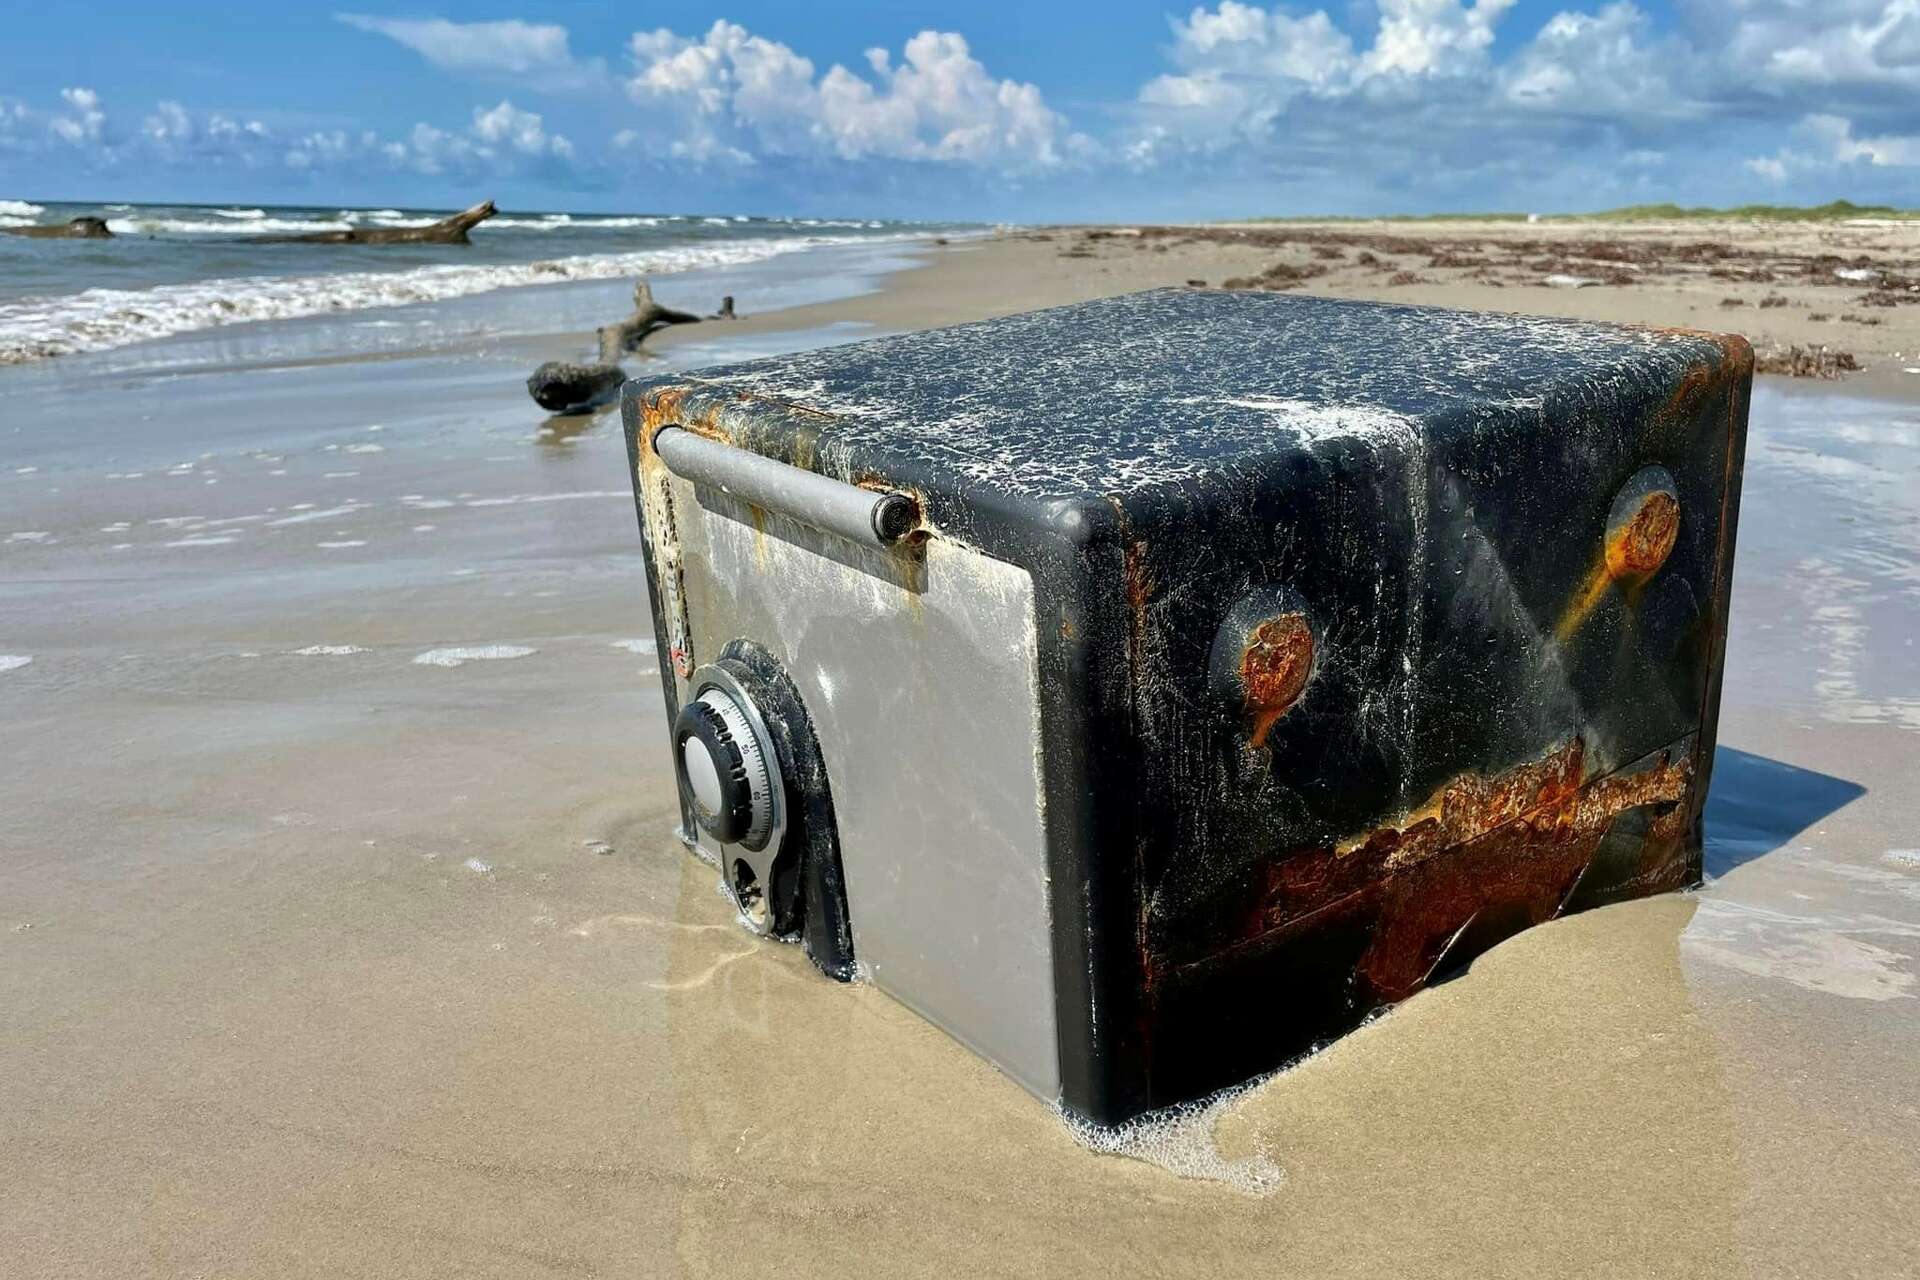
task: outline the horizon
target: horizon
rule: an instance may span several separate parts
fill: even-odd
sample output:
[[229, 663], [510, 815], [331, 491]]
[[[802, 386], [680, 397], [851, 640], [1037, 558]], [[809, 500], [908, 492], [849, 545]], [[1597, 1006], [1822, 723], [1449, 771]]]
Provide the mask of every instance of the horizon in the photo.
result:
[[[1472, 221], [1624, 221], [1768, 219], [1786, 221], [1821, 221], [1863, 216], [1920, 218], [1920, 207], [1860, 203], [1841, 197], [1814, 204], [1681, 205], [1663, 202], [1561, 212], [1483, 209], [1440, 212], [1392, 212], [1361, 214], [1327, 211], [1233, 218], [1190, 218], [1177, 221], [1199, 223], [1262, 223]], [[802, 214], [714, 208], [677, 211], [641, 206], [614, 206], [595, 208], [496, 203], [501, 214], [594, 217], [657, 217], [684, 220], [707, 217], [780, 222], [846, 220], [930, 225], [994, 225], [993, 221], [904, 217], [884, 217], [853, 211]], [[9, 204], [109, 209], [125, 207], [233, 210], [246, 205], [266, 211], [338, 209], [343, 215], [374, 210], [353, 208], [356, 202], [247, 200], [243, 198], [213, 200], [71, 199], [27, 193], [0, 198], [0, 209]], [[465, 206], [461, 203], [421, 204], [385, 202], [380, 209], [415, 215], [449, 212]], [[1090, 219], [1034, 220], [1027, 225], [1152, 225], [1153, 219]]]
[[[1905, 0], [1646, 0], [1379, 0], [1281, 5], [982, 6], [959, 9], [848, 4], [802, 15], [764, 0], [714, 7], [665, 2], [626, 22], [579, 0], [499, 10], [476, 22], [381, 2], [337, 12], [249, 13], [236, 29], [226, 6], [202, 2], [159, 14], [127, 2], [107, 4], [84, 32], [52, 12], [18, 14], [0, 58], [0, 198], [79, 203], [259, 204], [439, 208], [485, 193], [512, 207], [580, 212], [768, 210], [758, 216], [859, 216], [917, 220], [1048, 222], [1429, 215], [1518, 208], [1553, 216], [1665, 201], [1683, 205], [1820, 204], [1838, 189], [1860, 204], [1912, 206], [1920, 149], [1920, 17]], [[212, 66], [200, 56], [206, 29], [226, 27], [233, 55]]]

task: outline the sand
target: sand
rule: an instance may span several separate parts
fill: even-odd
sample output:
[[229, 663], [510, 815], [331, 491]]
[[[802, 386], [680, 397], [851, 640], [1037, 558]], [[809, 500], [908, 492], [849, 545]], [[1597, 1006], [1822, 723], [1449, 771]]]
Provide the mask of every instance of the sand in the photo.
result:
[[[1909, 1275], [1920, 1149], [1920, 815], [1916, 811], [1920, 414], [1883, 366], [1841, 387], [1767, 381], [1756, 398], [1706, 891], [1598, 911], [1529, 932], [1310, 1060], [1135, 1148], [1212, 1180], [1085, 1148], [1055, 1114], [876, 990], [822, 982], [795, 949], [754, 943], [677, 842], [637, 538], [611, 419], [544, 420], [517, 386], [535, 353], [572, 349], [576, 333], [517, 333], [341, 362], [320, 325], [295, 344], [270, 326], [148, 354], [0, 372], [12, 413], [0, 438], [0, 635], [0, 670], [0, 1274], [28, 1276], [1047, 1275]], [[667, 361], [709, 360], [1266, 267], [1275, 250], [1201, 242], [1166, 251], [1061, 232], [941, 247], [859, 296], [755, 314], [760, 277], [716, 272], [655, 282], [670, 306], [736, 293], [748, 319], [658, 335]], [[1540, 289], [1540, 300], [1650, 323], [1713, 323], [1648, 305], [1644, 289]]]

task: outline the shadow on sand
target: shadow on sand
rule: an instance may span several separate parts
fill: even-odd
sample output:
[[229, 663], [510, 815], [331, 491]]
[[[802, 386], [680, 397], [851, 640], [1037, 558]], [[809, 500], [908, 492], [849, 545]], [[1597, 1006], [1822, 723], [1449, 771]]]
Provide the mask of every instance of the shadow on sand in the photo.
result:
[[1854, 782], [1726, 746], [1716, 748], [1713, 778], [1705, 814], [1705, 870], [1715, 878], [1773, 851], [1865, 793], [1866, 788]]

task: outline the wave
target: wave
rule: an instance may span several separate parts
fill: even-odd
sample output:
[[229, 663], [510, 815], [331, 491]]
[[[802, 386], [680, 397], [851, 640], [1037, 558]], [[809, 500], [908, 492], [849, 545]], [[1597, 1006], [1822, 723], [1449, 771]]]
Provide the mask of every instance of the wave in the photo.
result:
[[579, 230], [622, 229], [659, 226], [661, 218], [642, 216], [621, 216], [571, 215], [562, 213], [530, 217], [503, 216], [488, 220], [482, 227], [542, 230]]
[[[264, 210], [223, 209], [208, 211], [221, 222], [201, 218], [146, 215], [109, 219], [109, 229], [118, 234], [142, 235], [263, 234], [345, 230], [357, 225], [372, 225], [384, 228], [424, 227], [441, 220], [433, 215], [414, 215], [395, 210], [341, 210], [332, 218], [280, 218], [267, 216]], [[642, 216], [575, 216], [562, 213], [534, 217], [502, 216], [488, 220], [480, 229], [512, 229], [541, 231], [623, 229], [658, 226], [662, 219]], [[19, 202], [0, 201], [0, 225], [21, 225], [34, 220], [20, 213], [18, 223], [4, 220], [17, 215], [11, 207]], [[852, 223], [832, 224], [853, 227], [876, 224]], [[707, 219], [712, 223], [725, 224], [726, 219]], [[37, 209], [22, 204], [20, 209]]]
[[0, 366], [128, 345], [161, 337], [235, 324], [439, 301], [517, 287], [654, 274], [753, 262], [814, 247], [920, 239], [906, 233], [888, 236], [812, 236], [801, 239], [757, 239], [681, 246], [614, 254], [573, 256], [526, 263], [487, 265], [439, 265], [384, 272], [352, 272], [320, 276], [225, 278], [131, 290], [94, 288], [74, 295], [29, 298], [0, 305]]
[[285, 219], [264, 217], [243, 217], [239, 214], [221, 213], [231, 220], [222, 222], [177, 218], [145, 216], [109, 219], [108, 228], [117, 235], [180, 234], [184, 235], [203, 234], [240, 235], [348, 230], [351, 224], [335, 220]]
[[45, 211], [44, 206], [25, 201], [6, 199], [0, 199], [0, 214], [8, 217], [30, 219]]

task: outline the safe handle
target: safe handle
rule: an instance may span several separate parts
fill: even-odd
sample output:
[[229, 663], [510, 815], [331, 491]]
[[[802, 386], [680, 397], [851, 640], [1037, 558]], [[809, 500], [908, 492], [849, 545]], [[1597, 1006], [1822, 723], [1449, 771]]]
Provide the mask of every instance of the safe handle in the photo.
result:
[[920, 509], [914, 497], [899, 492], [877, 493], [696, 435], [676, 425], [663, 426], [653, 437], [653, 449], [671, 472], [688, 481], [717, 488], [739, 499], [856, 542], [883, 547], [892, 545], [920, 525]]

